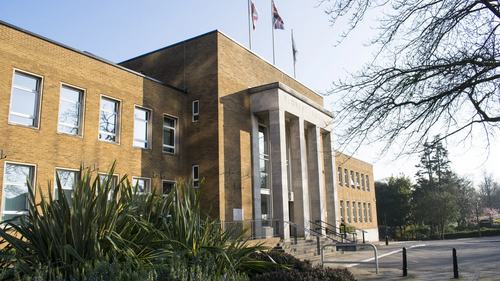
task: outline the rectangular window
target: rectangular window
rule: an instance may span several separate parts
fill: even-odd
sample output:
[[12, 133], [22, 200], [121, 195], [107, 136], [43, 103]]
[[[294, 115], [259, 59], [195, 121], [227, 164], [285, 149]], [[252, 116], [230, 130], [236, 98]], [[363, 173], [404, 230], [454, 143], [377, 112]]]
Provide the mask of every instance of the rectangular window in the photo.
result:
[[99, 128], [99, 139], [102, 140], [117, 143], [119, 134], [119, 122], [120, 102], [109, 98], [101, 97], [100, 115]]
[[194, 122], [198, 122], [199, 120], [199, 100], [196, 100], [192, 102], [192, 121]]
[[151, 193], [151, 187], [150, 180], [149, 178], [133, 177], [132, 183], [134, 188], [135, 187], [137, 186], [137, 192], [139, 195], [144, 194]]
[[344, 169], [344, 176], [345, 182], [344, 180], [345, 184], [345, 187], [349, 188], [349, 181], [348, 170], [346, 169]]
[[355, 188], [355, 183], [354, 172], [352, 171], [350, 171], [350, 175], [351, 185], [352, 188]]
[[365, 179], [364, 174], [361, 174], [361, 178], [362, 190], [365, 190]]
[[348, 223], [351, 223], [351, 214], [350, 201], [346, 201], [346, 207], [347, 215], [347, 219]]
[[370, 188], [369, 177], [370, 176], [366, 175], [366, 181], [367, 191], [370, 191]]
[[359, 222], [362, 223], [362, 215], [361, 202], [358, 202], [358, 212]]
[[359, 172], [356, 172], [356, 183], [357, 189], [360, 189], [360, 181]]
[[341, 221], [344, 221], [344, 201], [342, 200], [340, 200], [340, 213]]
[[337, 178], [338, 176], [338, 182], [339, 186], [342, 186], [343, 185], [342, 180], [343, 179], [342, 174], [342, 168], [340, 167], [338, 167], [338, 173]]
[[84, 99], [84, 91], [82, 90], [71, 87], [62, 84], [60, 95], [59, 113], [58, 128], [58, 132], [74, 135], [80, 136], [82, 135], [83, 117], [83, 108], [82, 103]]
[[368, 203], [368, 208], [369, 222], [372, 222], [372, 216], [371, 203]]
[[353, 222], [357, 222], [357, 217], [356, 206], [356, 202], [352, 201], [354, 202], [352, 202]]
[[17, 164], [6, 164], [5, 166], [3, 186], [2, 197], [2, 221], [14, 218], [14, 217], [27, 214], [28, 206], [28, 181], [34, 186], [35, 178], [34, 180], [35, 166], [31, 165]]
[[364, 222], [367, 222], [367, 210], [366, 203], [363, 203], [363, 210], [364, 218]]
[[166, 153], [175, 154], [176, 152], [176, 137], [177, 119], [175, 118], [164, 115], [163, 130], [163, 152]]
[[[69, 204], [71, 204], [71, 199], [74, 188], [76, 186], [78, 179], [78, 171], [74, 170], [56, 169], [57, 176], [59, 177], [60, 182], [62, 190]], [[58, 194], [57, 187], [58, 189], [57, 181], [56, 181], [54, 185], [54, 198], [58, 200]]]
[[133, 146], [144, 149], [151, 149], [151, 110], [139, 107], [136, 106], [134, 110], [134, 137]]
[[[111, 200], [113, 193], [117, 186], [119, 181], [119, 175], [112, 175], [111, 179], [108, 174], [101, 174], [100, 172], [99, 177], [101, 187], [102, 186], [109, 183], [108, 182], [111, 184], [110, 191], [108, 194], [108, 200]], [[96, 191], [99, 192], [99, 190]]]
[[175, 185], [175, 181], [165, 180], [163, 180], [162, 183], [162, 195], [165, 196], [169, 195], [172, 190], [174, 190]]
[[39, 116], [41, 97], [41, 92], [42, 78], [27, 74], [16, 70], [14, 73], [10, 105], [9, 122], [37, 128], [39, 127]]
[[195, 188], [199, 187], [200, 182], [199, 179], [199, 165], [193, 165], [192, 168], [193, 185]]

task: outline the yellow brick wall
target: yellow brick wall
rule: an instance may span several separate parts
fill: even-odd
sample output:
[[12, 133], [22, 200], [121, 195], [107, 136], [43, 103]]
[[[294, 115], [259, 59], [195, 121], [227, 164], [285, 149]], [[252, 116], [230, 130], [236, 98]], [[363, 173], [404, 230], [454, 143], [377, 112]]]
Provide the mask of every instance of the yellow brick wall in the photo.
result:
[[[55, 168], [79, 169], [81, 162], [93, 167], [95, 163], [100, 172], [104, 172], [116, 160], [118, 165], [115, 172], [120, 175], [151, 177], [153, 184], [161, 188], [160, 174], [166, 179], [173, 179], [186, 176], [186, 172], [180, 168], [185, 164], [181, 156], [185, 151], [185, 145], [181, 143], [178, 155], [167, 155], [162, 153], [162, 130], [164, 113], [178, 117], [180, 125], [178, 132], [182, 140], [185, 134], [182, 124], [187, 123], [184, 107], [187, 98], [183, 92], [161, 84], [74, 51], [46, 41], [4, 25], [0, 25], [0, 92], [0, 147], [8, 157], [0, 163], [0, 175], [4, 174], [4, 162], [12, 162], [37, 164], [37, 181], [46, 192], [48, 181], [54, 182]], [[43, 77], [43, 82], [40, 121], [40, 129], [28, 128], [8, 123], [13, 73], [14, 69], [26, 71]], [[84, 117], [84, 127], [83, 138], [57, 133], [60, 91], [61, 83], [66, 83], [86, 90]], [[99, 115], [101, 95], [105, 95], [122, 101], [120, 119], [121, 125], [119, 145], [98, 140]], [[134, 109], [135, 105], [143, 106], [153, 110], [152, 150], [143, 150], [133, 147]], [[0, 180], [3, 185], [3, 175]]]

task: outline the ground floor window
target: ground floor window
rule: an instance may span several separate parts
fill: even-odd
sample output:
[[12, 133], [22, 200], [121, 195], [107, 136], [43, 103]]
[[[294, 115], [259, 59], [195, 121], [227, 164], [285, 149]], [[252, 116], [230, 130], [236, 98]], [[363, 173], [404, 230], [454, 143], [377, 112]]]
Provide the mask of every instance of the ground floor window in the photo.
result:
[[28, 206], [28, 181], [33, 185], [34, 179], [35, 166], [20, 164], [6, 164], [5, 166], [3, 190], [2, 193], [2, 221], [8, 220], [20, 215], [27, 214]]
[[[78, 171], [74, 170], [58, 169], [56, 169], [56, 173], [58, 177], [60, 182], [60, 186], [69, 204], [71, 204], [71, 199], [73, 192], [75, 186], [76, 186], [78, 178]], [[54, 186], [54, 198], [58, 200], [58, 190], [57, 192], [58, 185], [56, 180], [56, 184]]]
[[175, 181], [165, 180], [163, 180], [162, 183], [162, 194], [163, 196], [167, 196], [173, 190], [175, 186]]

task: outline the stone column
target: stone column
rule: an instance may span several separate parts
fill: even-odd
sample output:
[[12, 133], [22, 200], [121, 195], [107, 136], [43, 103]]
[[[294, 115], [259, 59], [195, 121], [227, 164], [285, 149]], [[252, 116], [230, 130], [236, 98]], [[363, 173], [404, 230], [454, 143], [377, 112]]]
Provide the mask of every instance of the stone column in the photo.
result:
[[336, 182], [337, 180], [335, 164], [335, 152], [333, 146], [332, 133], [328, 131], [324, 131], [322, 134], [323, 144], [323, 155], [325, 175], [325, 183], [327, 218], [328, 223], [337, 226], [336, 222], [339, 220], [338, 207], [337, 186]]
[[253, 191], [253, 199], [254, 207], [253, 205], [254, 215], [254, 219], [256, 222], [254, 227], [255, 237], [261, 237], [264, 235], [261, 220], [262, 220], [261, 205], [260, 177], [259, 144], [259, 126], [258, 117], [252, 113], [251, 120], [251, 126], [252, 154], [252, 173], [253, 181], [252, 185]]
[[[290, 137], [292, 174], [293, 177], [292, 182], [292, 189], [294, 193], [294, 216], [295, 214], [294, 222], [307, 228], [309, 228], [310, 213], [309, 199], [308, 180], [307, 163], [306, 144], [304, 128], [304, 119], [297, 117], [290, 120]], [[307, 239], [310, 235], [302, 230], [298, 230], [298, 236], [303, 236]]]
[[269, 110], [269, 120], [270, 138], [271, 152], [270, 154], [272, 182], [272, 191], [273, 217], [279, 219], [279, 231], [281, 238], [286, 241], [290, 240], [289, 225], [284, 223], [284, 222], [289, 220], [288, 199], [287, 177], [286, 156], [286, 147], [285, 114], [284, 110]]
[[320, 128], [314, 125], [309, 125], [307, 133], [308, 145], [307, 150], [308, 154], [309, 186], [309, 190], [311, 210], [311, 220], [314, 221], [318, 220], [325, 221], [324, 190], [322, 172], [322, 166], [320, 138]]

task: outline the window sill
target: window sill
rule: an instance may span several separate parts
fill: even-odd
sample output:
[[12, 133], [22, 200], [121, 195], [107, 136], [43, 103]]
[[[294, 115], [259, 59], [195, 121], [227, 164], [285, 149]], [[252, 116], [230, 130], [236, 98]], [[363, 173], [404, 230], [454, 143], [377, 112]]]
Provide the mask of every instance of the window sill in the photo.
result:
[[39, 131], [40, 129], [39, 127], [35, 126], [26, 125], [21, 123], [9, 122], [7, 123], [10, 125], [26, 128], [33, 129], [34, 129]]

